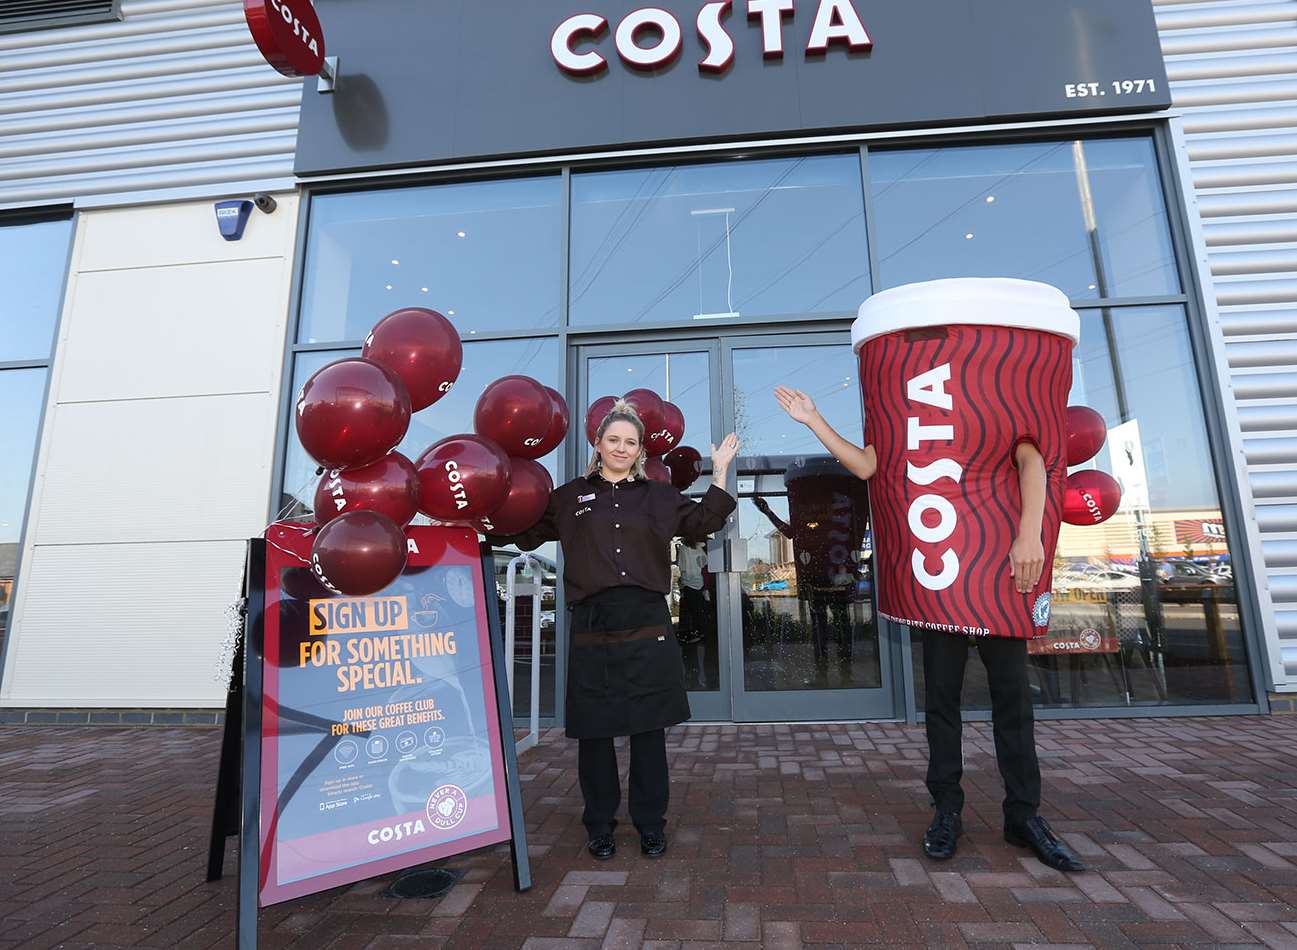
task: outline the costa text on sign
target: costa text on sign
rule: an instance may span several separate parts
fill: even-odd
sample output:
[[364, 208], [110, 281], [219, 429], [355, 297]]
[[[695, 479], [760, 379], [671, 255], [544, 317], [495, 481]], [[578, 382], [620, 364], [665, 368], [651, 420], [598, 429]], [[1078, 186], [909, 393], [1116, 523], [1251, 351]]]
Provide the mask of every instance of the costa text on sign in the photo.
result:
[[259, 49], [269, 64], [283, 75], [295, 77], [318, 75], [324, 67], [325, 45], [319, 20], [310, 0], [244, 0], [244, 10], [249, 29]]
[[[683, 31], [678, 19], [668, 10], [648, 6], [631, 12], [622, 19], [615, 30], [614, 41], [619, 56], [628, 67], [642, 71], [666, 67], [682, 53]], [[577, 45], [597, 45], [609, 28], [608, 19], [598, 14], [581, 12], [562, 21], [551, 36], [551, 53], [561, 69], [573, 75], [596, 75], [607, 68], [607, 59], [595, 48], [578, 51]], [[867, 51], [873, 43], [851, 0], [819, 0], [805, 54], [822, 56], [835, 44], [852, 51]], [[736, 46], [724, 22], [731, 12], [732, 0], [717, 0], [703, 4], [696, 18], [697, 33], [707, 52], [698, 63], [699, 71], [719, 74], [727, 72], [734, 62]], [[784, 24], [795, 16], [795, 0], [746, 0], [747, 17], [761, 27], [763, 55], [767, 60], [783, 57]]]

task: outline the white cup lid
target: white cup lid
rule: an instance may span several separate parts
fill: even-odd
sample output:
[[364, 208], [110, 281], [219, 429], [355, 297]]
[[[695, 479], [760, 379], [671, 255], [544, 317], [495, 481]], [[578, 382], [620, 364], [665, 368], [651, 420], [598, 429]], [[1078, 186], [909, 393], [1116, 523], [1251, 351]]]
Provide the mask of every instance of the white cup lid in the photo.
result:
[[1008, 327], [1048, 332], [1067, 337], [1075, 344], [1079, 340], [1080, 320], [1064, 293], [1050, 284], [1011, 278], [951, 278], [903, 285], [874, 294], [862, 304], [852, 327], [852, 347], [857, 351], [868, 340], [900, 330], [947, 325], [975, 325]]

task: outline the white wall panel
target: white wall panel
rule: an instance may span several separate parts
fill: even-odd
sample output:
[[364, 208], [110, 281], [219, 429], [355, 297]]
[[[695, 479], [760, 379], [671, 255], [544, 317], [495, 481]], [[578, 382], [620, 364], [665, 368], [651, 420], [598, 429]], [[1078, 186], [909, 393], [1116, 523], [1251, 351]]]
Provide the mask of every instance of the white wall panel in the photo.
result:
[[1246, 545], [1236, 536], [1236, 549], [1250, 548], [1266, 615], [1269, 672], [1277, 689], [1297, 691], [1297, 611], [1272, 609], [1272, 601], [1288, 605], [1297, 595], [1297, 457], [1297, 187], [1297, 0], [1153, 0], [1175, 106], [1184, 113], [1185, 149], [1191, 167], [1195, 204], [1201, 216], [1215, 301], [1219, 306], [1226, 379], [1232, 383], [1233, 415], [1240, 427], [1247, 498], [1260, 501], [1244, 534], [1260, 543]]
[[0, 706], [219, 706], [222, 694], [211, 673], [226, 628], [225, 607], [237, 598], [246, 538], [257, 535], [266, 522], [293, 259], [296, 195], [279, 194], [279, 210], [269, 217], [256, 211], [243, 242], [220, 240], [210, 202], [84, 212], [80, 214], [42, 436], [0, 699]]
[[7, 677], [4, 698], [6, 705], [72, 707], [220, 707], [225, 693], [214, 675], [225, 630], [224, 611], [239, 589], [244, 551], [243, 542], [202, 543], [39, 546], [24, 567], [24, 597], [27, 607], [20, 619], [22, 633], [11, 645], [7, 665], [21, 675]]

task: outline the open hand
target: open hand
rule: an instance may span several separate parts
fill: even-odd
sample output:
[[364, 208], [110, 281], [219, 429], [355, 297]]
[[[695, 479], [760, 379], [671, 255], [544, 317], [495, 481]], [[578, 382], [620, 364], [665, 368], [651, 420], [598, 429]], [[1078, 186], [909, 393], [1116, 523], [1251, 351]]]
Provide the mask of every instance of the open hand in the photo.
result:
[[1015, 588], [1018, 593], [1029, 593], [1035, 588], [1043, 571], [1044, 561], [1044, 550], [1039, 538], [1020, 535], [1013, 543], [1010, 553], [1010, 570], [1015, 582]]
[[774, 390], [774, 395], [781, 406], [791, 418], [798, 422], [809, 425], [818, 413], [811, 397], [803, 391], [782, 386], [777, 386]]
[[719, 447], [714, 444], [710, 446], [712, 465], [714, 473], [727, 471], [730, 464], [737, 455], [740, 444], [736, 434], [732, 432], [723, 439]]

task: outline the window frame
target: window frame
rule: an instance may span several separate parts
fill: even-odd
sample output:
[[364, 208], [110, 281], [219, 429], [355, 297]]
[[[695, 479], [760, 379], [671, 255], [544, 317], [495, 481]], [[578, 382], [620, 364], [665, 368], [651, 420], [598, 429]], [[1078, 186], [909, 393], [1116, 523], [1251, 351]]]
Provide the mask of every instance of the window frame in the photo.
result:
[[0, 17], [0, 35], [27, 32], [34, 32], [80, 25], [122, 21], [121, 0], [108, 0], [102, 5], [106, 8], [76, 13], [63, 13], [53, 12], [49, 15], [29, 14], [20, 17], [8, 18]]

